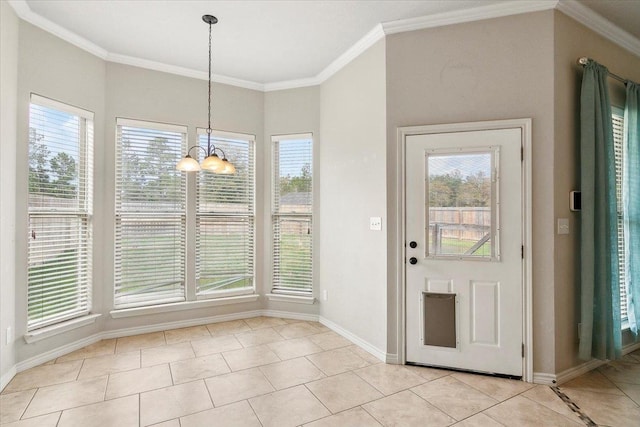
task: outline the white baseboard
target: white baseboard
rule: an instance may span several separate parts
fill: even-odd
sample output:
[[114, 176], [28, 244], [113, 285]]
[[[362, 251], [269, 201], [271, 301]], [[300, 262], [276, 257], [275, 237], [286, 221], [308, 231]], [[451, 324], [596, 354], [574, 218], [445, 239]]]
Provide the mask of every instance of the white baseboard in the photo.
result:
[[622, 348], [622, 355], [625, 355], [640, 349], [640, 342], [632, 344], [626, 346]]
[[390, 364], [400, 364], [400, 361], [398, 355], [399, 354], [395, 354], [387, 353], [385, 359], [385, 363]]
[[596, 359], [593, 359], [589, 361], [577, 366], [568, 369], [556, 375], [557, 385], [560, 385], [580, 376], [607, 363], [608, 362]]
[[289, 312], [274, 310], [263, 310], [261, 315], [269, 317], [275, 317], [291, 319], [298, 320], [311, 321], [318, 322], [320, 317], [316, 314], [312, 314], [298, 313]]
[[248, 311], [223, 315], [219, 315], [202, 318], [191, 319], [179, 321], [162, 323], [158, 324], [107, 331], [100, 333], [101, 339], [109, 339], [155, 332], [173, 329], [183, 328], [221, 322], [244, 319], [261, 316], [264, 312], [261, 310]]
[[25, 360], [16, 364], [16, 369], [18, 373], [23, 371], [50, 361], [97, 342], [103, 339], [101, 332], [79, 340], [40, 354]]
[[271, 310], [255, 310], [230, 314], [213, 316], [204, 318], [192, 319], [182, 321], [172, 322], [100, 332], [72, 343], [67, 344], [17, 363], [5, 374], [0, 378], [0, 392], [6, 386], [17, 373], [45, 363], [92, 344], [104, 339], [110, 339], [160, 331], [234, 320], [245, 319], [261, 316], [276, 317], [299, 320], [318, 321], [317, 315]]
[[92, 344], [104, 339], [110, 339], [160, 331], [242, 319], [246, 319], [261, 316], [286, 318], [290, 319], [312, 321], [318, 321], [329, 328], [352, 342], [382, 361], [389, 363], [398, 363], [397, 354], [388, 354], [338, 325], [318, 315], [272, 310], [256, 310], [174, 322], [170, 322], [101, 332], [35, 356], [18, 363], [2, 376], [0, 384], [1, 391], [17, 373], [45, 363]]
[[4, 390], [6, 386], [13, 378], [16, 374], [17, 372], [17, 368], [15, 364], [13, 367], [8, 370], [5, 374], [0, 377], [0, 391]]
[[557, 379], [555, 374], [544, 373], [534, 372], [533, 375], [533, 383], [538, 384], [551, 386], [556, 385]]
[[386, 362], [387, 356], [386, 352], [379, 349], [347, 330], [343, 328], [337, 324], [319, 315], [319, 322], [340, 335], [349, 340], [371, 354], [378, 359], [382, 361]]

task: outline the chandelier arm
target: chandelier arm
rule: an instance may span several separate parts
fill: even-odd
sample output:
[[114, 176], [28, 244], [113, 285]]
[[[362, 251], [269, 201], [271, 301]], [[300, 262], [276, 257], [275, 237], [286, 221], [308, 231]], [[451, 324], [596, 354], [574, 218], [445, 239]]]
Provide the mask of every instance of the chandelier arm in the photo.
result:
[[218, 147], [213, 146], [215, 147], [213, 148], [214, 152], [216, 151], [220, 151], [222, 154], [222, 158], [223, 160], [227, 160], [225, 152], [220, 148]]
[[[198, 145], [193, 145], [195, 146], [190, 147], [187, 152], [187, 155], [190, 156], [190, 153], [192, 149], [197, 148], [202, 149], [205, 154], [205, 158], [208, 154], [204, 148]], [[215, 147], [214, 148], [215, 150]]]

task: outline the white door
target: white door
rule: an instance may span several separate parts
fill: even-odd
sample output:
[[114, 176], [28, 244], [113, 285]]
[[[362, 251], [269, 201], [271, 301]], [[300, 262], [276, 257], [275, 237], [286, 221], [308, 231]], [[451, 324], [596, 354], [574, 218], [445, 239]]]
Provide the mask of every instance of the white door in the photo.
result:
[[414, 135], [406, 136], [406, 253], [406, 362], [517, 376], [522, 376], [523, 320], [522, 197], [521, 128]]

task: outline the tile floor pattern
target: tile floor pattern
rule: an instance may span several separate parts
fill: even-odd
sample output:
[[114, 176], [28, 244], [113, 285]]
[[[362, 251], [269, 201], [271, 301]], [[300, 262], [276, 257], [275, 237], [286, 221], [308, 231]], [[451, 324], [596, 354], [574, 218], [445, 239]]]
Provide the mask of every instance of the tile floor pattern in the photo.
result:
[[[509, 380], [437, 369], [384, 364], [347, 340], [318, 323], [266, 317], [247, 319], [101, 341], [42, 365], [17, 374], [0, 395], [0, 422], [3, 427], [134, 426], [190, 427], [194, 426], [255, 427], [418, 426], [585, 426], [584, 422], [549, 387]], [[562, 385], [560, 389], [600, 426], [640, 426], [640, 350]]]

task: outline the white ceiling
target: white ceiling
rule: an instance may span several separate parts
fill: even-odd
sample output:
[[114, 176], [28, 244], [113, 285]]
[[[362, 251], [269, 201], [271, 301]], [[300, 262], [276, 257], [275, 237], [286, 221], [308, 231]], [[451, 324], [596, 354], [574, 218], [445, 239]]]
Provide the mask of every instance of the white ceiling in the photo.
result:
[[[213, 27], [213, 71], [218, 80], [227, 77], [260, 87], [294, 81], [312, 80], [364, 40], [382, 24], [397, 21], [411, 24], [412, 18], [429, 17], [434, 25], [474, 19], [495, 15], [514, 13], [526, 6], [530, 10], [554, 8], [558, 0], [506, 1], [495, 0], [349, 1], [313, 1], [309, 0], [277, 1], [235, 0], [231, 1], [151, 0], [108, 1], [100, 0], [11, 0], [10, 2], [23, 18], [110, 60], [161, 69], [164, 65], [182, 74], [194, 73], [201, 77], [207, 68], [208, 25], [201, 20], [203, 14], [213, 14], [221, 21]], [[580, 2], [607, 18], [636, 39], [640, 39], [640, 0], [616, 1], [588, 0]], [[574, 0], [560, 0], [560, 3], [579, 3]], [[509, 10], [500, 14], [499, 9]]]

